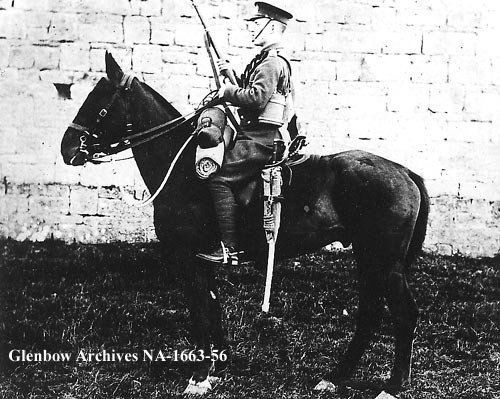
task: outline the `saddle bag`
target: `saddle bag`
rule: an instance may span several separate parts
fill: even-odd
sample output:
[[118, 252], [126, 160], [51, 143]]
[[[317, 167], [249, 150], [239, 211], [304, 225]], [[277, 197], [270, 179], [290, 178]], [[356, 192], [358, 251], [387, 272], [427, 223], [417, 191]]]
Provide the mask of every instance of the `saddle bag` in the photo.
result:
[[226, 114], [219, 108], [209, 108], [202, 112], [199, 119], [197, 129], [197, 140], [198, 144], [195, 157], [195, 170], [199, 179], [206, 179], [219, 170], [223, 163], [225, 148], [232, 144], [231, 140], [234, 135], [231, 127], [226, 124]]

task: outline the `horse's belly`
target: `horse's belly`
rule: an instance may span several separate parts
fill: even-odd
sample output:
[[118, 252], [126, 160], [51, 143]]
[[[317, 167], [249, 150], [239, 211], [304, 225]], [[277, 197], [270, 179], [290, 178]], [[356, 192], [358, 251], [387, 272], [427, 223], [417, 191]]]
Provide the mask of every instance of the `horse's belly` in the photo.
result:
[[308, 252], [317, 250], [333, 242], [340, 241], [345, 248], [350, 244], [343, 226], [327, 230], [321, 230], [308, 232], [300, 231], [289, 232], [289, 231], [280, 233], [277, 244], [278, 252], [280, 258], [287, 258], [303, 254]]
[[280, 229], [280, 233], [282, 241], [281, 245], [288, 247], [296, 247], [300, 252], [317, 249], [335, 241], [341, 241], [345, 247], [349, 244], [349, 240], [347, 236], [345, 228], [340, 221], [337, 213], [326, 193], [313, 201], [307, 201], [303, 204], [292, 203], [284, 207], [283, 218], [283, 222]]

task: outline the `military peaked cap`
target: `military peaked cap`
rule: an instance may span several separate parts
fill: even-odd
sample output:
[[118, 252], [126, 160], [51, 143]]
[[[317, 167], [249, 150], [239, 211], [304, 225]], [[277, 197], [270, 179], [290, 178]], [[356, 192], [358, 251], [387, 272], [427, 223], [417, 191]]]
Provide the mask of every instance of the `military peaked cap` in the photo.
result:
[[287, 24], [289, 20], [293, 18], [292, 14], [284, 9], [283, 1], [273, 1], [271, 0], [266, 2], [260, 1], [254, 2], [257, 7], [257, 13], [248, 19], [248, 20], [252, 21], [261, 18], [269, 18]]

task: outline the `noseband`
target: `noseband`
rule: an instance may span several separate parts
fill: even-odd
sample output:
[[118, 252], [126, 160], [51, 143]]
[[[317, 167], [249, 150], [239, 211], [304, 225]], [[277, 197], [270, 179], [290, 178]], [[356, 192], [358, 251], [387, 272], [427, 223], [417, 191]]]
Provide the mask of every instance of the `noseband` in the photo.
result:
[[[121, 92], [123, 91], [125, 95], [125, 130], [129, 136], [133, 130], [133, 125], [130, 119], [129, 104], [129, 95], [130, 89], [134, 76], [130, 75], [124, 74], [120, 82], [107, 105], [99, 111], [94, 124], [91, 128], [78, 124], [74, 122], [70, 123], [68, 127], [81, 132], [80, 141], [80, 146], [79, 151], [85, 155], [87, 160], [92, 161], [102, 157], [108, 155], [108, 151], [99, 151], [99, 147], [103, 146], [97, 142], [101, 137], [105, 131], [103, 128], [102, 124], [109, 112], [109, 111], [119, 97]], [[77, 155], [75, 155], [70, 161], [71, 164]], [[93, 144], [89, 146], [88, 142], [93, 141]]]
[[[194, 117], [198, 116], [204, 109], [215, 106], [221, 102], [217, 97], [206, 104], [192, 112], [146, 130], [137, 133], [133, 133], [133, 124], [131, 120], [130, 105], [130, 88], [135, 76], [124, 74], [112, 97], [107, 105], [100, 110], [95, 120], [94, 126], [90, 128], [73, 122], [67, 126], [81, 133], [79, 152], [85, 155], [86, 162], [99, 163], [104, 162], [101, 158], [121, 152], [148, 142], [174, 130], [182, 125], [192, 121]], [[124, 100], [125, 108], [125, 127], [126, 135], [115, 142], [106, 144], [98, 142], [106, 131], [103, 127], [103, 122], [113, 105], [119, 97], [122, 91], [125, 96]], [[70, 161], [71, 165], [78, 154], [77, 154]]]

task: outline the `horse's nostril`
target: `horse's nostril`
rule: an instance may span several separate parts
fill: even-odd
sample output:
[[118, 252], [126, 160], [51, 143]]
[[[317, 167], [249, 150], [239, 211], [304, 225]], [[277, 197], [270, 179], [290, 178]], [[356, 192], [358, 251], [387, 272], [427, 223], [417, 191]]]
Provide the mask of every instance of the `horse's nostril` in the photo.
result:
[[85, 154], [81, 153], [83, 152], [78, 151], [69, 161], [69, 164], [67, 161], [67, 164], [74, 166], [80, 166], [84, 164], [85, 164], [86, 159], [85, 158]]
[[66, 165], [74, 165], [74, 160], [77, 155], [76, 151], [75, 151], [71, 153], [69, 151], [67, 152], [62, 152], [62, 154], [63, 160]]
[[80, 139], [78, 133], [68, 129], [65, 133], [62, 140], [61, 145], [61, 153], [63, 160], [65, 164], [74, 166], [79, 165], [83, 165], [85, 162], [85, 156], [79, 151], [80, 147]]

